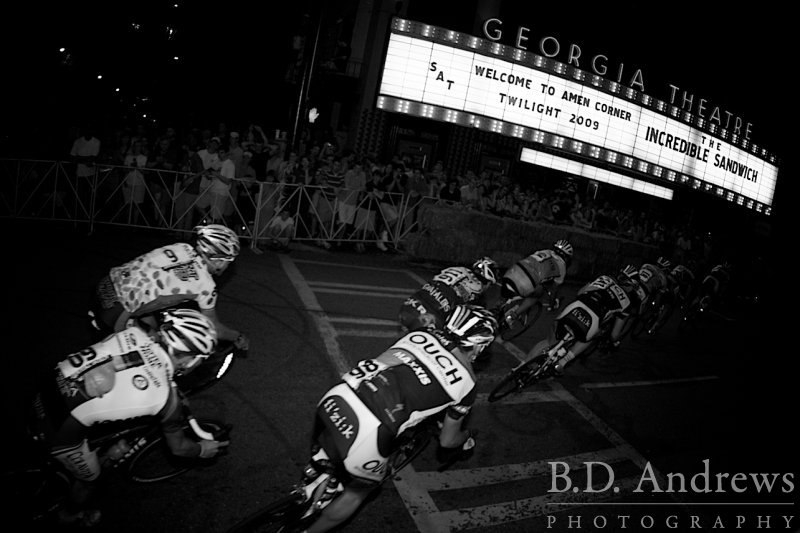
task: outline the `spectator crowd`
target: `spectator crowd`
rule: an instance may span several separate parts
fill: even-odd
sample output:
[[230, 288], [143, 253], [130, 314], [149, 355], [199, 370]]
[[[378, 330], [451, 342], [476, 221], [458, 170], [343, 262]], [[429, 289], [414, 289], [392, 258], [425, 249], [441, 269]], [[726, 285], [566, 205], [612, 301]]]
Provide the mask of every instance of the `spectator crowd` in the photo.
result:
[[[374, 242], [383, 251], [399, 214], [401, 199], [412, 207], [409, 222], [412, 228], [419, 206], [430, 203], [522, 220], [569, 226], [585, 231], [607, 234], [658, 247], [661, 254], [680, 262], [708, 264], [713, 253], [711, 234], [690, 220], [644, 210], [639, 202], [599, 197], [596, 186], [585, 187], [586, 180], [564, 176], [557, 180], [539, 179], [535, 175], [513, 178], [506, 173], [477, 168], [460, 173], [449, 172], [442, 160], [422, 162], [400, 154], [385, 160], [373, 154], [359, 154], [347, 149], [342, 138], [330, 133], [316, 141], [305, 139], [296, 151], [288, 150], [285, 138], [270, 135], [257, 123], [235, 130], [220, 122], [216, 128], [188, 128], [180, 134], [175, 127], [151, 128], [142, 123], [132, 128], [119, 128], [106, 138], [98, 139], [90, 127], [83, 128], [77, 135], [70, 154], [77, 165], [76, 175], [91, 173], [86, 164], [100, 163], [125, 169], [116, 176], [121, 181], [124, 204], [133, 204], [132, 222], [156, 223], [166, 210], [172, 189], [182, 191], [175, 198], [177, 212], [189, 214], [181, 218], [178, 230], [187, 231], [202, 218], [209, 222], [233, 225], [237, 220], [253, 221], [255, 209], [262, 209], [268, 242], [284, 250], [294, 233], [317, 239], [317, 244], [329, 248], [336, 237], [362, 237], [355, 247], [362, 252], [366, 242]], [[286, 201], [289, 189], [306, 186], [312, 193]], [[258, 186], [264, 187], [265, 197], [261, 204], [254, 204], [253, 197]]]

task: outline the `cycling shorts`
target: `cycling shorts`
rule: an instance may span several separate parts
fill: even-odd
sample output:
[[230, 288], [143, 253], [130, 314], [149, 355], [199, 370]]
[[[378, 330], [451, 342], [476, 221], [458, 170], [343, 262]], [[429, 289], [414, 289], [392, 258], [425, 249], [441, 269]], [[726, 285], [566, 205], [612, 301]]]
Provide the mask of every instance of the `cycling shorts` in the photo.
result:
[[579, 342], [587, 342], [594, 338], [600, 330], [601, 320], [596, 311], [579, 298], [566, 306], [556, 320], [556, 334], [560, 339], [566, 334], [569, 329]]
[[347, 384], [341, 383], [328, 391], [320, 401], [317, 407], [317, 424], [315, 440], [323, 447], [333, 461], [344, 467], [345, 471], [354, 480], [371, 483], [380, 483], [387, 474], [387, 462], [393, 448], [395, 437], [367, 407]]
[[538, 284], [530, 270], [525, 268], [524, 263], [520, 262], [511, 266], [503, 275], [504, 287], [506, 291], [513, 290], [518, 295], [524, 298], [533, 294]]

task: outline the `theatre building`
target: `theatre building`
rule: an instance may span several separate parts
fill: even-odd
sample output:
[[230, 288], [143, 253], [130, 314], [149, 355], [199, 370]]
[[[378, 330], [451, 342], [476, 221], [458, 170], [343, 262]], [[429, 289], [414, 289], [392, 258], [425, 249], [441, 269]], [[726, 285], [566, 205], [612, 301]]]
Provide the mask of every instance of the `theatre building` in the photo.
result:
[[[375, 155], [384, 162], [400, 154], [429, 170], [439, 160], [451, 176], [487, 169], [510, 176], [517, 183], [551, 187], [567, 177], [585, 194], [632, 203], [653, 212], [690, 211], [707, 226], [724, 221], [724, 229], [740, 226], [757, 237], [767, 235], [780, 162], [776, 155], [752, 142], [753, 123], [713, 103], [713, 95], [695, 95], [672, 85], [648, 85], [649, 74], [643, 66], [626, 65], [623, 59], [602, 53], [604, 42], [579, 43], [543, 33], [533, 8], [525, 19], [509, 8], [511, 2], [476, 0], [444, 4], [461, 7], [444, 11], [439, 2], [377, 0], [345, 3], [331, 7], [306, 32], [304, 54], [318, 57], [311, 71], [298, 63], [297, 74], [305, 74], [298, 121], [313, 107], [319, 109], [322, 123], [313, 127], [337, 131], [356, 152]], [[344, 14], [337, 18], [329, 10]]]

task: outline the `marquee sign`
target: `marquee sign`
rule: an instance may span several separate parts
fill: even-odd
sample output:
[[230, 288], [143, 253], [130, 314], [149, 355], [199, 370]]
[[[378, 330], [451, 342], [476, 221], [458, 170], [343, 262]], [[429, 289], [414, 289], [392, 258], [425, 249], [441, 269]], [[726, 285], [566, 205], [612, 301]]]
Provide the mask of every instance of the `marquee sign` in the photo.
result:
[[559, 155], [554, 160], [568, 159], [628, 176], [638, 176], [661, 185], [683, 184], [709, 192], [768, 215], [772, 204], [778, 170], [774, 156], [714, 124], [618, 83], [539, 55], [468, 35], [402, 19], [394, 19], [387, 50], [378, 101], [378, 108], [484, 129], [536, 143], [547, 152]]

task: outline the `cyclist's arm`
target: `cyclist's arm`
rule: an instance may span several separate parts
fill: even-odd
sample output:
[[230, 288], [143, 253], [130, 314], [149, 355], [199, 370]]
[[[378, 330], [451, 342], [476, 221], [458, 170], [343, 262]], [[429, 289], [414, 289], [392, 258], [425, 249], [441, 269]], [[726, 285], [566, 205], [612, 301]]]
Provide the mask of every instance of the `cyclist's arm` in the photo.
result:
[[119, 332], [126, 329], [128, 320], [132, 317], [131, 313], [124, 309], [123, 309], [113, 325], [113, 332]]
[[174, 387], [170, 392], [170, 396], [162, 413], [161, 425], [164, 436], [170, 450], [175, 456], [194, 458], [198, 457], [205, 458], [213, 457], [230, 443], [226, 441], [210, 441], [202, 440], [198, 442], [189, 438], [184, 430], [184, 418], [181, 408], [181, 401]]
[[231, 328], [220, 321], [214, 308], [210, 309], [201, 309], [201, 313], [211, 320], [214, 324], [216, 328], [218, 337], [221, 340], [237, 341], [243, 334], [237, 330]]
[[461, 446], [469, 436], [468, 432], [462, 428], [464, 417], [453, 418], [448, 411], [443, 420], [443, 425], [440, 432], [439, 439], [440, 445], [445, 448], [455, 448]]

